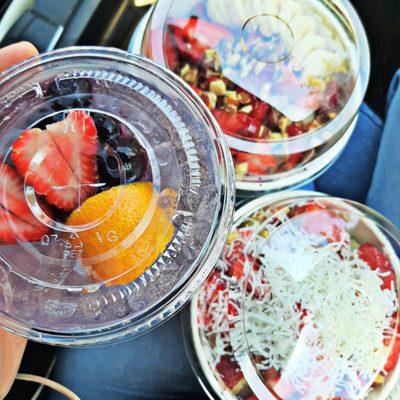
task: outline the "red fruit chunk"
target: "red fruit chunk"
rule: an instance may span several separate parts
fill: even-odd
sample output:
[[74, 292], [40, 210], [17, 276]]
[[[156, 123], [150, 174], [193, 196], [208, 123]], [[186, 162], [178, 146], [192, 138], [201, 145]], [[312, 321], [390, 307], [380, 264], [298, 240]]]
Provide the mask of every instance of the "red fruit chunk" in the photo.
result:
[[216, 365], [216, 369], [219, 374], [228, 388], [233, 389], [240, 380], [244, 378], [243, 374], [240, 369], [237, 363], [231, 360], [228, 356], [225, 355], [221, 357], [220, 362]]
[[96, 192], [97, 174], [96, 162], [97, 148], [97, 131], [94, 121], [86, 111], [71, 111], [65, 120], [49, 125], [43, 131], [37, 128], [24, 131], [18, 139], [14, 142], [12, 155], [12, 159], [19, 173], [24, 177], [27, 184], [31, 185], [38, 194], [45, 196], [47, 201], [59, 208], [69, 211], [79, 207], [85, 200]]
[[307, 203], [307, 204], [300, 206], [295, 206], [291, 212], [290, 215], [293, 216], [299, 215], [304, 213], [316, 211], [323, 210], [323, 207], [315, 203]]
[[179, 65], [179, 55], [177, 50], [174, 45], [171, 32], [167, 32], [166, 36], [165, 45], [164, 50], [165, 48], [165, 55], [168, 67], [172, 70], [175, 71], [178, 69]]
[[192, 17], [186, 20], [184, 19], [174, 19], [172, 23], [169, 24], [169, 29], [173, 36], [175, 46], [183, 56], [197, 63], [201, 62], [204, 56], [205, 50], [215, 47], [222, 38], [226, 36], [227, 31], [221, 27], [215, 24], [209, 23], [207, 21], [201, 20], [195, 17]]
[[237, 307], [233, 301], [229, 300], [228, 303], [228, 315], [233, 316], [238, 316], [239, 314], [237, 308]]
[[290, 124], [292, 125], [288, 126], [287, 131], [288, 135], [291, 137], [297, 136], [303, 133], [304, 132], [302, 128], [295, 124]]
[[397, 333], [396, 338], [395, 338], [392, 350], [389, 356], [385, 365], [384, 370], [387, 372], [394, 370], [397, 365], [400, 355], [400, 333]]
[[244, 259], [244, 255], [242, 255], [241, 259], [229, 266], [229, 275], [236, 278], [237, 279], [239, 279], [243, 276], [244, 272], [244, 267], [242, 259], [242, 256]]
[[280, 373], [274, 368], [269, 368], [269, 369], [262, 373], [262, 375], [264, 379], [265, 384], [271, 388], [274, 388], [279, 381], [280, 379]]
[[266, 103], [259, 101], [255, 101], [253, 105], [253, 114], [254, 118], [255, 118], [262, 122], [265, 119], [270, 108], [270, 106]]
[[214, 48], [225, 37], [230, 33], [226, 29], [219, 25], [214, 23], [210, 23], [196, 17], [191, 17], [187, 19], [176, 18], [172, 21], [169, 26], [175, 32], [185, 41], [189, 42], [192, 44], [196, 41], [203, 45], [207, 45], [208, 48]]
[[240, 135], [248, 137], [256, 137], [260, 130], [261, 126], [261, 122], [250, 116], [244, 113], [239, 112], [235, 114], [232, 114], [227, 111], [223, 110], [213, 110], [213, 114], [220, 126], [223, 132], [227, 134], [234, 135]]
[[262, 174], [267, 173], [270, 168], [276, 168], [277, 164], [275, 158], [271, 155], [265, 154], [267, 155], [258, 155], [246, 153], [238, 153], [236, 157], [237, 164], [244, 163], [248, 163], [248, 172], [252, 174]]
[[393, 283], [395, 285], [396, 278], [395, 273], [393, 269], [387, 256], [376, 248], [372, 243], [366, 243], [362, 245], [358, 250], [360, 258], [368, 264], [373, 271], [378, 269], [381, 274], [382, 283], [381, 287], [384, 291], [384, 289], [391, 289]]
[[[22, 179], [13, 168], [6, 164], [3, 164], [0, 175], [0, 242], [8, 244], [16, 243], [18, 240], [23, 241], [33, 241], [40, 240], [42, 236], [48, 232], [49, 228], [38, 220], [31, 212], [25, 200], [24, 189], [24, 184]], [[44, 212], [49, 216], [51, 215], [45, 204], [40, 201], [38, 202]]]
[[303, 157], [303, 153], [295, 153], [290, 155], [286, 163], [284, 164], [283, 169], [286, 171], [292, 170], [294, 168], [300, 163]]

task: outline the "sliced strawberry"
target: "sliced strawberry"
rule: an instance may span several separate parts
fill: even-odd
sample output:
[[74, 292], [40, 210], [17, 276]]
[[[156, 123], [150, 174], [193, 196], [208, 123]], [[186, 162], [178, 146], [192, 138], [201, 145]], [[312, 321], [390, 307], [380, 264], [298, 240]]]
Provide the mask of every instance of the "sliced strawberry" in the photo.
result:
[[248, 172], [252, 174], [264, 174], [268, 172], [272, 168], [276, 168], [277, 165], [274, 156], [266, 154], [264, 155], [258, 155], [241, 152], [237, 154], [236, 159], [237, 164], [246, 163], [248, 164]]
[[223, 110], [216, 110], [216, 109], [212, 111], [214, 116], [219, 124], [223, 132], [227, 134], [234, 135], [240, 135], [248, 137], [257, 137], [261, 127], [261, 122], [245, 113], [239, 112], [235, 114], [231, 114], [230, 112]]
[[267, 103], [260, 101], [255, 101], [253, 105], [253, 116], [257, 119], [262, 122], [266, 117], [270, 108], [270, 107]]
[[290, 137], [298, 136], [304, 132], [302, 128], [295, 124], [291, 124], [287, 129], [287, 132]]
[[[241, 259], [229, 266], [229, 275], [236, 278], [236, 279], [240, 279], [244, 274], [244, 265], [242, 259]], [[244, 259], [244, 255], [242, 255], [243, 257]]]
[[276, 369], [271, 367], [271, 368], [262, 373], [263, 378], [266, 385], [272, 388], [274, 388], [279, 381], [280, 379], [280, 374]]
[[208, 22], [205, 20], [194, 17], [188, 18], [175, 18], [169, 25], [170, 30], [175, 33], [175, 36], [191, 44], [193, 49], [197, 45], [202, 46], [206, 46], [206, 48], [215, 48], [221, 40], [228, 36], [229, 32], [224, 28], [217, 24]]
[[398, 333], [394, 341], [393, 347], [385, 365], [384, 370], [387, 372], [394, 370], [397, 365], [400, 355], [400, 334]]
[[32, 186], [38, 194], [45, 196], [47, 201], [57, 207], [68, 211], [76, 208], [96, 191], [95, 184], [97, 180], [96, 157], [97, 151], [97, 131], [94, 121], [86, 111], [71, 111], [65, 120], [47, 126], [46, 130], [32, 129], [24, 131], [18, 139], [14, 142], [12, 156], [13, 161], [21, 175], [25, 177], [26, 183]]
[[284, 163], [283, 168], [286, 171], [292, 170], [294, 168], [300, 163], [303, 157], [304, 153], [294, 153], [290, 155], [289, 156], [288, 160]]
[[388, 257], [374, 246], [374, 245], [370, 243], [366, 243], [361, 245], [358, 250], [360, 258], [368, 264], [373, 271], [378, 269], [381, 274], [382, 285], [381, 286], [382, 289], [391, 289], [392, 283], [394, 284], [396, 280], [395, 273], [391, 264]]
[[[22, 179], [13, 168], [6, 164], [3, 164], [0, 174], [0, 242], [8, 244], [16, 243], [18, 240], [25, 241], [34, 241], [39, 240], [44, 234], [48, 233], [49, 228], [38, 220], [31, 212], [26, 202], [24, 194], [24, 184]], [[49, 216], [52, 214], [40, 200], [39, 204], [44, 212]]]
[[244, 377], [237, 363], [229, 358], [229, 357], [225, 355], [221, 357], [220, 362], [216, 365], [216, 369], [219, 374], [228, 388], [233, 389]]
[[177, 71], [179, 67], [179, 55], [177, 50], [173, 42], [172, 34], [169, 32], [166, 33], [165, 47], [164, 47], [167, 64], [170, 69], [174, 71]]

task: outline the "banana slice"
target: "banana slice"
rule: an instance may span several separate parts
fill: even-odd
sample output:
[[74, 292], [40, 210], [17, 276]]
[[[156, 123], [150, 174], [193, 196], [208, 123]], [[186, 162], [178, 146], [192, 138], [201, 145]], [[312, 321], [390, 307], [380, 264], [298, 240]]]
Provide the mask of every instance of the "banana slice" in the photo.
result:
[[300, 41], [306, 34], [311, 34], [315, 33], [317, 29], [316, 22], [314, 18], [308, 15], [296, 15], [292, 20], [290, 24], [290, 29], [291, 27], [294, 37], [294, 42], [296, 43]]
[[253, 14], [255, 17], [255, 15], [264, 14], [266, 13], [266, 1], [264, 0], [254, 0], [249, 2], [248, 2]]
[[294, 70], [298, 70], [303, 62], [308, 56], [312, 52], [318, 49], [322, 49], [326, 47], [326, 39], [320, 35], [312, 34], [306, 34], [303, 39], [298, 42], [294, 48], [292, 52], [292, 59], [291, 63]]
[[291, 0], [287, 0], [282, 3], [279, 13], [279, 17], [287, 23], [289, 24], [295, 16], [301, 15], [303, 11], [302, 5], [299, 1]]
[[332, 75], [334, 73], [339, 70], [342, 64], [342, 58], [337, 54], [326, 50], [318, 49], [311, 52], [299, 67], [304, 71], [302, 72], [303, 80], [307, 80], [311, 77], [325, 78]]
[[231, 23], [238, 26], [242, 26], [247, 20], [253, 16], [251, 10], [251, 8], [247, 5], [248, 1], [244, 0], [228, 0], [225, 4], [225, 13], [229, 11], [230, 19]]
[[211, 20], [221, 24], [226, 24], [227, 20], [226, 13], [226, 9], [224, 4], [224, 0], [208, 0], [207, 3], [207, 13], [209, 17]]
[[279, 13], [279, 4], [278, 0], [265, 0], [263, 6], [264, 10], [263, 11], [264, 14], [268, 14], [270, 15], [277, 16]]

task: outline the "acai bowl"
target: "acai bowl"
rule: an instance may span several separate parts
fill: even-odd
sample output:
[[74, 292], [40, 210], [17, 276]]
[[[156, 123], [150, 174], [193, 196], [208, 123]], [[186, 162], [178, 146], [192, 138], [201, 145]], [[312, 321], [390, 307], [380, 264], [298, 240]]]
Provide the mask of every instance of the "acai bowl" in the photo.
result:
[[399, 232], [389, 222], [367, 207], [341, 199], [331, 198], [319, 193], [294, 191], [289, 193], [264, 196], [245, 205], [237, 211], [233, 228], [223, 255], [215, 270], [193, 301], [183, 320], [187, 350], [195, 372], [210, 399], [278, 400], [323, 399], [367, 399], [394, 400], [400, 372], [399, 362], [400, 346], [398, 305]]
[[323, 172], [338, 156], [345, 146], [354, 128], [356, 116], [367, 87], [370, 70], [369, 48], [363, 25], [349, 1], [295, 0], [252, 1], [248, 0], [192, 0], [187, 2], [160, 0], [144, 18], [133, 37], [130, 48], [171, 69], [191, 86], [211, 111], [225, 134], [234, 159], [237, 185], [242, 196], [253, 196], [261, 192], [271, 192], [299, 186]]

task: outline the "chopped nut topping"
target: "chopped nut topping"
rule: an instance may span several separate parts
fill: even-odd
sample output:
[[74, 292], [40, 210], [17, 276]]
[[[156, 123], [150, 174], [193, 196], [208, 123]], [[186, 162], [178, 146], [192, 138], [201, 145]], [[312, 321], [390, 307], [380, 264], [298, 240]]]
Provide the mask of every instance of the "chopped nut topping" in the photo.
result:
[[331, 118], [331, 120], [337, 117], [337, 113], [333, 112], [329, 112], [327, 115], [330, 120]]
[[211, 92], [204, 92], [204, 96], [206, 97], [206, 102], [207, 106], [211, 109], [214, 109], [216, 106], [217, 100], [217, 96], [215, 93]]
[[239, 96], [239, 102], [242, 104], [249, 104], [251, 101], [251, 97], [248, 93], [244, 92], [240, 92], [238, 98]]
[[278, 122], [278, 126], [281, 131], [282, 132], [286, 132], [287, 128], [291, 123], [291, 121], [286, 117], [283, 116], [279, 118]]
[[281, 140], [282, 138], [282, 137], [281, 133], [273, 132], [274, 133], [270, 133], [269, 138], [272, 140]]
[[184, 75], [184, 80], [187, 82], [191, 83], [195, 83], [197, 79], [198, 75], [198, 70], [196, 69], [191, 69], [189, 72]]
[[250, 114], [251, 113], [253, 109], [252, 105], [247, 105], [242, 107], [238, 110], [241, 112], [246, 114]]
[[221, 96], [225, 95], [227, 89], [226, 86], [225, 82], [221, 79], [213, 81], [210, 84], [210, 88], [211, 92], [215, 93], [217, 96]]
[[185, 64], [183, 68], [182, 68], [180, 72], [180, 76], [183, 77], [190, 71], [190, 66], [189, 64]]

